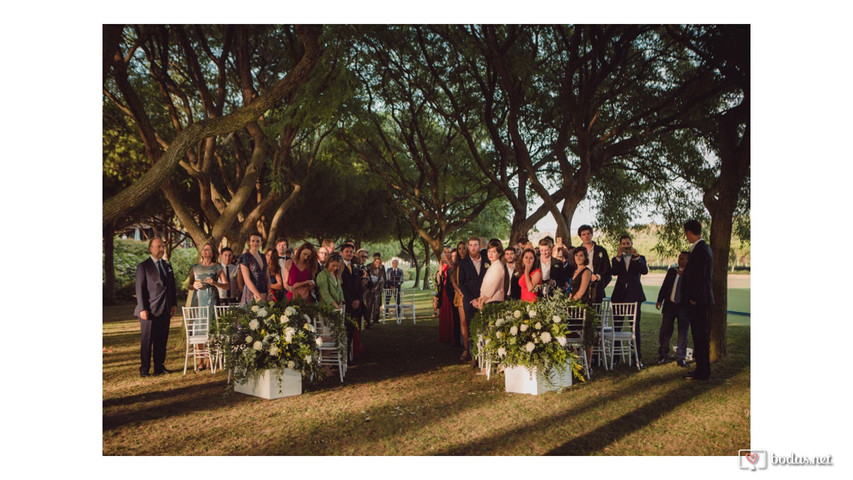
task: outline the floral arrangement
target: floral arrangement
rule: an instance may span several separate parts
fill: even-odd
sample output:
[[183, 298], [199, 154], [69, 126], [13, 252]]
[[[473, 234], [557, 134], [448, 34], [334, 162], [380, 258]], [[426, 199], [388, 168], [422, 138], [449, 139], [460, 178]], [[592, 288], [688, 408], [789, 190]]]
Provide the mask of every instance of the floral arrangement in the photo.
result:
[[580, 381], [584, 381], [582, 364], [578, 361], [578, 355], [567, 348], [567, 339], [571, 334], [566, 319], [568, 307], [580, 306], [587, 308], [587, 316], [594, 315], [594, 309], [572, 300], [561, 293], [557, 293], [549, 297], [544, 297], [535, 303], [512, 300], [499, 303], [487, 304], [472, 320], [471, 330], [478, 338], [477, 346], [486, 357], [510, 367], [523, 366], [529, 369], [535, 367], [549, 378], [552, 368], [562, 373], [567, 367], [571, 369], [574, 377]]
[[[248, 377], [257, 374], [266, 369], [281, 369], [288, 368], [301, 372], [303, 376], [321, 377], [321, 371], [319, 363], [319, 346], [323, 343], [310, 319], [318, 313], [305, 305], [294, 302], [289, 304], [260, 300], [243, 307], [231, 308], [219, 318], [220, 328], [216, 337], [225, 352], [226, 364], [232, 371], [234, 381], [244, 384]], [[233, 384], [229, 382], [229, 387], [233, 389]]]

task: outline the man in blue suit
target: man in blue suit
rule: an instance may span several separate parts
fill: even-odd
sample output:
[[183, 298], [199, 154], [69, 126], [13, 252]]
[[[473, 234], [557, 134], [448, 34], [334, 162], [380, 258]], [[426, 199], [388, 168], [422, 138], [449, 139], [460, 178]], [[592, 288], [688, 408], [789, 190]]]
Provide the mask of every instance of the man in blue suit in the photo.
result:
[[678, 323], [678, 333], [675, 360], [680, 367], [687, 367], [685, 357], [688, 340], [687, 336], [689, 325], [686, 302], [682, 301], [684, 289], [683, 282], [683, 273], [688, 261], [689, 252], [681, 252], [678, 258], [678, 267], [669, 268], [658, 295], [656, 307], [659, 311], [663, 305], [662, 316], [662, 322], [659, 334], [658, 364], [667, 363], [670, 344], [676, 318]]
[[[638, 356], [642, 359], [640, 327], [641, 323], [641, 305], [646, 299], [639, 276], [649, 273], [644, 255], [640, 256], [633, 247], [630, 235], [625, 234], [620, 237], [620, 244], [616, 257], [613, 257], [611, 265], [611, 274], [617, 278], [611, 298], [611, 303], [636, 303], [635, 333]], [[622, 325], [621, 319], [614, 316], [614, 327], [620, 329]]]
[[150, 257], [137, 266], [135, 287], [137, 303], [134, 313], [140, 320], [141, 336], [141, 359], [140, 376], [148, 377], [153, 352], [154, 375], [161, 375], [169, 372], [164, 365], [171, 318], [174, 314], [177, 306], [175, 277], [170, 264], [162, 258], [165, 252], [164, 244], [160, 238], [153, 238], [149, 243]]
[[710, 376], [710, 345], [708, 312], [714, 301], [712, 290], [712, 275], [713, 255], [710, 248], [701, 236], [701, 224], [695, 220], [689, 220], [684, 224], [685, 236], [690, 244], [690, 257], [683, 275], [684, 290], [683, 297], [687, 301], [688, 315], [690, 319], [693, 338], [694, 354], [696, 365], [695, 370], [688, 372], [685, 378], [691, 380], [708, 380]]

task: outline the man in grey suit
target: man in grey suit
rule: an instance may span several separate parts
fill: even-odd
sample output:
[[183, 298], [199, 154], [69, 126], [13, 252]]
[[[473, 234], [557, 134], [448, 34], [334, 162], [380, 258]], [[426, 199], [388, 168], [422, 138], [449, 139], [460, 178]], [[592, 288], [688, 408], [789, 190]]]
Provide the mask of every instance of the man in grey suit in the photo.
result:
[[135, 287], [137, 303], [134, 313], [140, 320], [141, 336], [141, 359], [140, 376], [148, 377], [153, 351], [154, 375], [161, 375], [168, 372], [164, 365], [166, 354], [166, 347], [171, 319], [177, 307], [175, 278], [170, 264], [162, 259], [165, 249], [161, 239], [153, 238], [149, 243], [150, 257], [137, 266]]
[[708, 315], [710, 307], [714, 302], [712, 290], [712, 274], [713, 256], [710, 248], [701, 236], [701, 224], [695, 220], [689, 220], [684, 225], [685, 236], [690, 244], [690, 256], [682, 278], [683, 286], [682, 301], [686, 299], [693, 339], [696, 368], [685, 375], [686, 380], [708, 380], [710, 376], [710, 345]]

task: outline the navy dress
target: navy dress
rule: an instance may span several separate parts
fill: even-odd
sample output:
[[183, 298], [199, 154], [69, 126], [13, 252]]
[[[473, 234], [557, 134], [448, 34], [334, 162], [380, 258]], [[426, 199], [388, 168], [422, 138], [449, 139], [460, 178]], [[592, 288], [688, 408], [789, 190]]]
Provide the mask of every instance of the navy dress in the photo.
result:
[[[268, 271], [266, 259], [264, 255], [260, 255], [261, 263], [259, 264], [254, 256], [249, 251], [240, 256], [238, 263], [248, 267], [252, 282], [258, 291], [264, 294], [268, 292]], [[240, 303], [242, 305], [247, 305], [254, 301], [254, 296], [247, 284], [245, 284]]]

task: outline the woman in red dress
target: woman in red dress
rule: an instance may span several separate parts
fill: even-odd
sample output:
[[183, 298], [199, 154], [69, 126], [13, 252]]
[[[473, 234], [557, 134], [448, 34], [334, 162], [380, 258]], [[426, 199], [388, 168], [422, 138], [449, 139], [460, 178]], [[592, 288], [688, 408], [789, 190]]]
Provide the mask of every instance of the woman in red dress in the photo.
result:
[[317, 254], [312, 244], [306, 242], [301, 245], [295, 253], [293, 259], [289, 259], [285, 262], [283, 274], [283, 280], [287, 294], [287, 299], [291, 300], [296, 296], [312, 303], [311, 292], [315, 285], [314, 279], [317, 271]]
[[439, 341], [442, 343], [453, 343], [453, 309], [455, 308], [453, 304], [453, 297], [455, 293], [450, 277], [451, 269], [454, 262], [453, 256], [456, 252], [452, 252], [450, 247], [444, 247], [443, 252], [442, 264], [439, 276], [438, 288], [439, 302]]
[[521, 300], [533, 303], [537, 302], [537, 288], [540, 284], [542, 280], [542, 275], [540, 269], [535, 267], [536, 260], [535, 251], [531, 248], [526, 248], [517, 262], [516, 270], [522, 272], [519, 280], [519, 284], [521, 288]]

